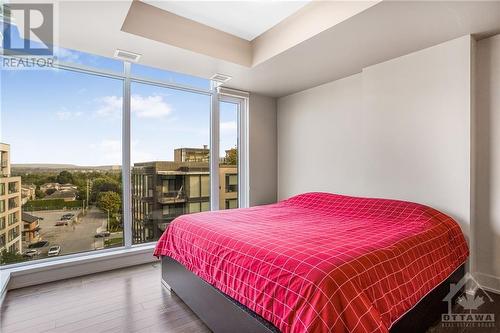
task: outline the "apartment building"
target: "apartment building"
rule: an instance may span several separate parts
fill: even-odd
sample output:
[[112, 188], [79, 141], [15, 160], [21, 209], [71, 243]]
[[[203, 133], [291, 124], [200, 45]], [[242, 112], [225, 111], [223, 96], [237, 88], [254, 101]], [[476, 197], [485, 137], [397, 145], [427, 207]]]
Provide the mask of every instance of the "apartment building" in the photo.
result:
[[22, 237], [21, 202], [21, 177], [11, 177], [10, 152], [10, 145], [4, 143], [0, 143], [0, 251], [6, 249], [10, 252], [14, 253], [18, 253], [22, 252]]
[[[180, 215], [210, 210], [210, 183], [209, 158], [209, 150], [206, 146], [202, 148], [180, 148], [174, 150], [174, 161], [156, 161], [140, 163], [136, 163], [132, 169], [132, 204], [133, 234], [134, 242], [139, 243], [150, 241], [157, 239], [172, 220]], [[220, 209], [238, 208], [238, 183], [237, 166], [221, 163], [219, 168], [220, 190], [219, 205]]]

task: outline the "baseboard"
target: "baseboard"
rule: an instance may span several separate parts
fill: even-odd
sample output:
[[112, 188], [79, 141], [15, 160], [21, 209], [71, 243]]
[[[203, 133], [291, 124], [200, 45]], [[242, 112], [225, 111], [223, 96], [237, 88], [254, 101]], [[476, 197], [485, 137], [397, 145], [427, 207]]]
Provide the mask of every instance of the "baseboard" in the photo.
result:
[[477, 272], [473, 274], [477, 281], [481, 286], [484, 290], [498, 294], [500, 294], [500, 277], [484, 273]]
[[153, 246], [144, 246], [136, 248], [127, 249], [96, 255], [91, 253], [87, 256], [37, 264], [20, 267], [4, 271], [9, 274], [9, 281], [6, 289], [9, 290], [31, 286], [81, 276], [147, 263], [159, 260], [153, 256]]

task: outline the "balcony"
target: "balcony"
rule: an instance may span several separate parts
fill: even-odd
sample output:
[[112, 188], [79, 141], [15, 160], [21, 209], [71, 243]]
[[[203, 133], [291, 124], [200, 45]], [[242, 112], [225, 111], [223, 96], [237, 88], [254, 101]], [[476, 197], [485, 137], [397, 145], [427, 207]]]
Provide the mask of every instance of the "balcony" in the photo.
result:
[[177, 191], [172, 191], [166, 192], [158, 191], [157, 194], [158, 202], [162, 204], [167, 204], [182, 203], [186, 202], [186, 196], [184, 192], [184, 191], [179, 190]]

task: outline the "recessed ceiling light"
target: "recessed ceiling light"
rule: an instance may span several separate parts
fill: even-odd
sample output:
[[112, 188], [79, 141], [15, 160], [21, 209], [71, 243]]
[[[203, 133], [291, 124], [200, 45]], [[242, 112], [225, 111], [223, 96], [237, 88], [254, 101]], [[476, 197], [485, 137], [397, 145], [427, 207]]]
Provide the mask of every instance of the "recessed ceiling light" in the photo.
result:
[[217, 73], [212, 76], [209, 78], [213, 81], [215, 81], [221, 84], [227, 83], [232, 77], [228, 75]]
[[138, 62], [138, 61], [141, 56], [140, 54], [135, 53], [118, 49], [115, 52], [114, 57], [125, 61]]

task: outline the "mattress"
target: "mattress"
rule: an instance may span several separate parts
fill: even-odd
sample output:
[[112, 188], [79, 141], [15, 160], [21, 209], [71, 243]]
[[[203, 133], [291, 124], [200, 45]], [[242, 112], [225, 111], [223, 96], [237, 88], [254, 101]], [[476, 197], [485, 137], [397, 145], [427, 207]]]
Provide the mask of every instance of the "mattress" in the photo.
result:
[[184, 215], [174, 220], [159, 240], [154, 254], [158, 256], [170, 256], [199, 277], [269, 321], [282, 332], [385, 332], [423, 297], [442, 282], [468, 258], [468, 248], [459, 226], [452, 218], [428, 206], [403, 201], [352, 197], [326, 193], [305, 193], [271, 205], [240, 209]]

